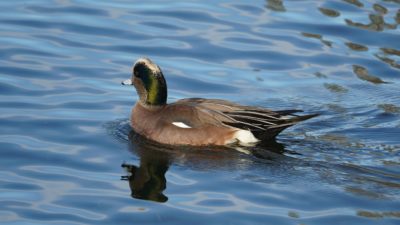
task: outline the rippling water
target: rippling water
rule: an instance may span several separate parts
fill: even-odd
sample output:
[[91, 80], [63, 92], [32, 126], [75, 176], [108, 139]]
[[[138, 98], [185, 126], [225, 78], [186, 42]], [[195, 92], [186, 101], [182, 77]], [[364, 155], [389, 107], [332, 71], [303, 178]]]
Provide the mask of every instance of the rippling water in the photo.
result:
[[[51, 1], [1, 1], [0, 28], [0, 223], [11, 224], [212, 224], [400, 224], [400, 203], [400, 4], [398, 0], [287, 1], [279, 0], [257, 1], [155, 1], [151, 2], [55, 0]], [[128, 125], [129, 110], [137, 99], [133, 89], [120, 86], [120, 81], [129, 78], [132, 63], [141, 56], [148, 56], [161, 66], [168, 81], [170, 101], [186, 97], [219, 98], [276, 109], [296, 108], [322, 115], [289, 129], [280, 135], [277, 143], [240, 152], [229, 149], [173, 149], [150, 143], [135, 136]]]

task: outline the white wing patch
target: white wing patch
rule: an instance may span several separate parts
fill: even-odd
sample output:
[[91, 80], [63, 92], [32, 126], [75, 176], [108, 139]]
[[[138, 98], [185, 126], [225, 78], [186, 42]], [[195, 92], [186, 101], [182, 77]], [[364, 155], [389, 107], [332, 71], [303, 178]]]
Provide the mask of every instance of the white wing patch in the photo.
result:
[[182, 122], [172, 122], [172, 124], [178, 127], [183, 128], [192, 128], [186, 124]]
[[235, 134], [233, 138], [238, 140], [240, 143], [241, 144], [248, 144], [255, 143], [259, 141], [250, 131], [246, 130], [238, 130]]

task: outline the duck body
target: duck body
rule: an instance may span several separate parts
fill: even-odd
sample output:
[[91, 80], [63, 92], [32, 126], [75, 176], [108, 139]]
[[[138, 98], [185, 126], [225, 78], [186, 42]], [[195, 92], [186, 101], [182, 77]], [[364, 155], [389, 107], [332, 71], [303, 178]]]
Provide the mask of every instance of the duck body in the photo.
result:
[[141, 58], [134, 64], [132, 79], [122, 82], [126, 84], [134, 85], [139, 95], [139, 100], [135, 105], [132, 110], [130, 121], [131, 125], [135, 132], [147, 138], [160, 143], [172, 145], [191, 145], [195, 146], [216, 145], [228, 145], [233, 143], [237, 143], [241, 145], [247, 145], [270, 140], [275, 138], [282, 130], [299, 122], [310, 118], [316, 116], [316, 114], [301, 116], [293, 115], [300, 110], [292, 110], [274, 111], [260, 107], [246, 106], [223, 100], [195, 98], [182, 99], [170, 104], [166, 103], [167, 94], [166, 89], [166, 83], [160, 68], [147, 58]]
[[136, 132], [150, 139], [161, 143], [173, 145], [226, 145], [233, 136], [235, 131], [232, 127], [225, 126], [217, 121], [213, 121], [209, 118], [199, 116], [208, 113], [200, 111], [195, 106], [183, 104], [179, 101], [172, 104], [166, 105], [161, 108], [155, 109], [149, 109], [137, 102], [132, 110], [131, 119], [131, 126]]

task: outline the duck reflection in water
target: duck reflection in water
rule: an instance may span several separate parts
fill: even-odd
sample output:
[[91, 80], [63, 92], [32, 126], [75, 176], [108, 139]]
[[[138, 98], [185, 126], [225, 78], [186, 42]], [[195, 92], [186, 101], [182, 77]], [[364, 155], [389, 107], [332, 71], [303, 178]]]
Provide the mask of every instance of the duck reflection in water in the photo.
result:
[[121, 176], [123, 180], [127, 180], [129, 182], [129, 186], [131, 190], [131, 196], [134, 198], [154, 201], [159, 202], [166, 202], [169, 198], [162, 193], [166, 188], [166, 182], [165, 173], [167, 172], [169, 165], [168, 159], [161, 154], [150, 158], [145, 156], [140, 158], [140, 165], [139, 167], [132, 164], [122, 164], [122, 167], [126, 169], [129, 175], [125, 176]]
[[129, 174], [120, 178], [129, 182], [132, 197], [138, 199], [160, 202], [165, 202], [169, 199], [163, 192], [166, 188], [167, 181], [165, 175], [171, 163], [184, 164], [185, 166], [197, 169], [204, 169], [227, 168], [240, 169], [254, 163], [254, 158], [270, 161], [275, 161], [284, 158], [291, 158], [283, 155], [284, 149], [282, 144], [275, 142], [264, 143], [258, 146], [244, 149], [234, 149], [227, 147], [214, 146], [206, 148], [194, 147], [172, 146], [164, 145], [154, 142], [143, 137], [131, 130], [129, 133], [129, 144], [130, 150], [140, 158], [140, 166], [124, 163], [121, 165]]
[[140, 159], [140, 164], [139, 166], [123, 163], [121, 166], [128, 172], [128, 176], [122, 176], [121, 179], [129, 181], [129, 186], [131, 190], [131, 196], [134, 198], [154, 201], [159, 202], [166, 202], [169, 198], [162, 193], [166, 188], [166, 180], [165, 175], [169, 167], [171, 160], [169, 155], [165, 152], [156, 150], [157, 146], [152, 144], [132, 131], [129, 134], [130, 150], [136, 153]]

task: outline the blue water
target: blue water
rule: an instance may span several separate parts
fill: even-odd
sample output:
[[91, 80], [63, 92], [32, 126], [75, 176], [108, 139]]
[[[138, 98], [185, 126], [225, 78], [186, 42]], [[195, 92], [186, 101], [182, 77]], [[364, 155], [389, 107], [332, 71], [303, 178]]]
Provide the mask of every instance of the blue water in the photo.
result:
[[[32, 1], [0, 1], [0, 224], [208, 224], [400, 224], [400, 1], [340, 0], [196, 1], [108, 1], [72, 0]], [[129, 128], [130, 109], [138, 99], [133, 88], [120, 86], [120, 81], [130, 77], [133, 62], [141, 56], [148, 56], [161, 67], [168, 82], [170, 102], [187, 97], [221, 98], [245, 104], [280, 109], [295, 108], [321, 115], [287, 130], [272, 145], [245, 149], [241, 152], [232, 149], [218, 148], [196, 149], [159, 146], [137, 137]]]

